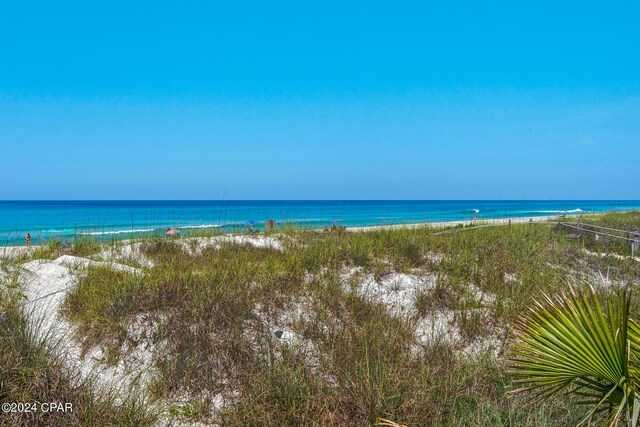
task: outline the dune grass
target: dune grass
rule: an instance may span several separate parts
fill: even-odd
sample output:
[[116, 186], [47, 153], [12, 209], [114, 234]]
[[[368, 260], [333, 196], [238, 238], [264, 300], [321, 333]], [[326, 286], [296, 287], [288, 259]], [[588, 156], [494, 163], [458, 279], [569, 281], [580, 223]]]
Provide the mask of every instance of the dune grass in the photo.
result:
[[97, 391], [90, 379], [79, 381], [75, 374], [69, 371], [64, 360], [57, 351], [58, 343], [36, 335], [20, 302], [18, 288], [4, 281], [0, 286], [0, 403], [72, 403], [71, 411], [62, 412], [37, 410], [26, 413], [14, 412], [0, 412], [0, 426], [32, 426], [36, 425], [59, 426], [147, 426], [156, 424], [157, 416], [148, 411], [143, 397], [132, 395], [123, 400], [106, 391]]
[[[350, 232], [343, 230], [320, 232], [290, 228], [275, 236], [283, 243], [284, 251], [226, 242], [197, 252], [195, 243], [182, 239], [148, 239], [141, 242], [141, 251], [156, 265], [138, 276], [105, 268], [90, 268], [63, 304], [63, 313], [77, 328], [85, 349], [99, 345], [113, 363], [140, 344], [131, 332], [141, 317], [154, 326], [146, 339], [154, 343], [153, 361], [155, 378], [148, 388], [149, 396], [170, 403], [169, 415], [184, 423], [204, 421], [227, 426], [254, 425], [343, 425], [368, 426], [383, 418], [411, 426], [552, 426], [577, 424], [587, 414], [566, 398], [536, 405], [511, 393], [502, 351], [513, 323], [540, 296], [590, 284], [602, 286], [601, 272], [610, 287], [640, 283], [640, 263], [631, 260], [589, 255], [582, 250], [586, 243], [556, 231], [554, 225], [533, 224], [480, 228], [466, 228], [437, 236], [428, 228]], [[415, 290], [406, 312], [393, 311], [386, 303], [363, 292], [359, 284], [367, 280], [379, 283], [399, 275], [434, 282]], [[425, 341], [416, 336], [415, 328], [439, 317], [452, 320], [458, 338], [454, 340], [446, 334]], [[612, 220], [640, 224], [634, 214], [614, 214]]]

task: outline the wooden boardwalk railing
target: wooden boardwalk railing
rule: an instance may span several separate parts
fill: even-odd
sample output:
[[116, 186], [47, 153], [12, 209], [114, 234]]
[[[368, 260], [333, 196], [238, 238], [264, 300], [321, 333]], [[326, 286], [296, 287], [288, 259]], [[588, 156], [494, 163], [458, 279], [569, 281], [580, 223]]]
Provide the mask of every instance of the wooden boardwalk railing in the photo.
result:
[[557, 222], [556, 227], [557, 230], [568, 229], [576, 233], [577, 237], [582, 240], [588, 236], [593, 237], [597, 241], [604, 238], [605, 252], [608, 256], [611, 242], [616, 241], [621, 242], [623, 246], [630, 249], [632, 257], [640, 253], [640, 233], [637, 229], [633, 232], [626, 230], [622, 230], [596, 225], [582, 223], [579, 221], [575, 223], [561, 222]]

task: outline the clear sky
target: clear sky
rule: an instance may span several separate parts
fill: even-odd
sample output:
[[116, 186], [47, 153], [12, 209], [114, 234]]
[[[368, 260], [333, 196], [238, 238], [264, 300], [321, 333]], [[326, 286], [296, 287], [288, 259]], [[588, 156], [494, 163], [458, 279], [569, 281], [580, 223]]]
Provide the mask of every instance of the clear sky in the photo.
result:
[[0, 11], [0, 199], [640, 199], [640, 2], [541, 1], [475, 2], [203, 2], [195, 6], [157, 0], [152, 2], [1, 2]]

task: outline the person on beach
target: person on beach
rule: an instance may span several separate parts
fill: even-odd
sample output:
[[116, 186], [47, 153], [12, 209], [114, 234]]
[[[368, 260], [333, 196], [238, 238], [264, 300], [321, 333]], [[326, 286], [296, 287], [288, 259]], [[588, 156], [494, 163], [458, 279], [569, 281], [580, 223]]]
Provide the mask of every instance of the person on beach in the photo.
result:
[[30, 233], [27, 233], [25, 238], [26, 242], [26, 246], [29, 247], [30, 247], [31, 241], [31, 237]]

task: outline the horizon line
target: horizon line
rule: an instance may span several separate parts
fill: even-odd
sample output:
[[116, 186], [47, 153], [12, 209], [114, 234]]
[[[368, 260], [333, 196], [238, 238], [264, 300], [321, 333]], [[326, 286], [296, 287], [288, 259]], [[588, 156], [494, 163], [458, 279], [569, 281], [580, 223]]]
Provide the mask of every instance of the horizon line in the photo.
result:
[[543, 199], [468, 199], [459, 198], [451, 199], [439, 199], [434, 199], [0, 199], [0, 203], [15, 202], [468, 202], [548, 202], [552, 201], [557, 202], [640, 202], [640, 199]]

